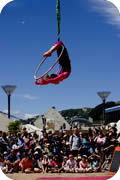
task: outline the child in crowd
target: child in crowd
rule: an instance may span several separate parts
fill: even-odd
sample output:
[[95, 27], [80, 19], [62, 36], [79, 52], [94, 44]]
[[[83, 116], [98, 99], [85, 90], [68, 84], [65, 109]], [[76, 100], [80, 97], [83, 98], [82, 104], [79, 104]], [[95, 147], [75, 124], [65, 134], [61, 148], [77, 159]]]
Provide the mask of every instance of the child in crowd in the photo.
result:
[[84, 155], [83, 154], [82, 159], [79, 164], [79, 168], [78, 171], [82, 173], [90, 172], [91, 170], [91, 169], [88, 165], [88, 160], [86, 155]]
[[46, 173], [48, 170], [48, 156], [47, 155], [43, 155], [42, 164], [42, 169], [43, 173]]
[[88, 158], [91, 164], [92, 170], [93, 172], [97, 172], [100, 171], [100, 163], [101, 165], [100, 160], [101, 157], [100, 156], [96, 154], [91, 154], [93, 155], [89, 156], [89, 158]]
[[68, 160], [67, 156], [64, 156], [63, 159], [62, 166], [58, 171], [59, 173], [64, 172], [68, 171], [67, 170], [66, 166], [67, 164], [67, 160]]
[[52, 162], [53, 160], [53, 156], [48, 156], [48, 172], [52, 172], [53, 170], [53, 166]]
[[65, 171], [69, 173], [74, 173], [77, 167], [77, 163], [76, 160], [75, 160], [73, 155], [71, 154], [70, 153], [69, 158], [67, 161], [66, 166], [66, 170]]
[[0, 168], [5, 174], [7, 169], [7, 168], [4, 162], [4, 155], [3, 157], [0, 153]]
[[79, 164], [82, 159], [80, 154], [78, 154], [77, 161], [77, 166], [79, 169]]
[[26, 152], [25, 156], [20, 163], [20, 165], [22, 172], [29, 173], [33, 173], [34, 171], [33, 161], [29, 154]]
[[111, 161], [111, 156], [107, 156], [109, 157], [106, 157], [104, 162], [101, 167], [101, 171], [104, 172], [109, 170], [109, 168]]
[[33, 162], [34, 170], [37, 174], [38, 173], [42, 172], [42, 167], [40, 163], [40, 157], [38, 151], [35, 151], [33, 155]]

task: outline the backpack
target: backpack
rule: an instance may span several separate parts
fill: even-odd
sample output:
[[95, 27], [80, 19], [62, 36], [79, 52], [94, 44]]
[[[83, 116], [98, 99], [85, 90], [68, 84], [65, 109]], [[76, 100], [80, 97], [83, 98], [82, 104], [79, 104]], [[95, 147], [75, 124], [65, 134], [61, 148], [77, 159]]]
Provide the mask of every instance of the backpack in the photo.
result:
[[[72, 134], [71, 146], [73, 143], [73, 139], [74, 135]], [[78, 139], [79, 137], [79, 142], [81, 143], [80, 135], [77, 135]]]

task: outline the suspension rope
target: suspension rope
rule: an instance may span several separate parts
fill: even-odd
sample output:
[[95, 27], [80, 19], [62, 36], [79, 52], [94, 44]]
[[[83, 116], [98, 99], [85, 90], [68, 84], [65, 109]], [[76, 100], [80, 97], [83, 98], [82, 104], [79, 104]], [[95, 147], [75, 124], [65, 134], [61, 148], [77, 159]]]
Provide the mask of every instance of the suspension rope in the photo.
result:
[[58, 30], [57, 28], [58, 32], [58, 42], [60, 39], [60, 27], [61, 21], [60, 23], [61, 19], [60, 6], [60, 0], [57, 0], [56, 10], [57, 14], [57, 26]]

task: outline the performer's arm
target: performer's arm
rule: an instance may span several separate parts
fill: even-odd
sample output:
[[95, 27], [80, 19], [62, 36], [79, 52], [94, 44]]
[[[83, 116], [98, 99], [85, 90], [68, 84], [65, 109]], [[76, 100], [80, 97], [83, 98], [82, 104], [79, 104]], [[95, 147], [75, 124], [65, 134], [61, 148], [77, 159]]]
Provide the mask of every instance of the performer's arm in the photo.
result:
[[51, 56], [52, 53], [57, 50], [60, 46], [60, 44], [56, 44], [52, 46], [48, 51], [43, 54], [43, 58], [44, 57], [48, 56], [46, 57]]

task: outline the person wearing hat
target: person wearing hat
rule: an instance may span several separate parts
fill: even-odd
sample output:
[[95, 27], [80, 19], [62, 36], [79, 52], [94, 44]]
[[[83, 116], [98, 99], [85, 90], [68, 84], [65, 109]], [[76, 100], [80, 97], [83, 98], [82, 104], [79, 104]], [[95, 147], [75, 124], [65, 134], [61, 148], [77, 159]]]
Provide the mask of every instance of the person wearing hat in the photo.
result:
[[77, 166], [79, 169], [79, 164], [82, 158], [81, 159], [81, 154], [78, 154], [77, 158], [76, 162], [77, 160]]
[[69, 157], [65, 156], [63, 158], [62, 166], [58, 171], [59, 173], [64, 172], [68, 171], [67, 170], [66, 166], [68, 158]]
[[89, 172], [91, 171], [91, 167], [89, 167], [88, 162], [87, 156], [85, 154], [84, 156], [83, 154], [82, 159], [79, 163], [79, 167], [78, 172], [84, 173]]
[[34, 172], [38, 173], [42, 172], [42, 165], [41, 167], [42, 156], [38, 153], [40, 152], [36, 151], [33, 153], [32, 160], [33, 160]]
[[47, 155], [43, 155], [42, 164], [42, 169], [43, 173], [46, 173], [48, 170], [48, 156]]
[[74, 173], [77, 167], [77, 163], [76, 160], [75, 160], [73, 155], [71, 153], [69, 156], [69, 159], [67, 160], [66, 167], [65, 171], [70, 173]]

